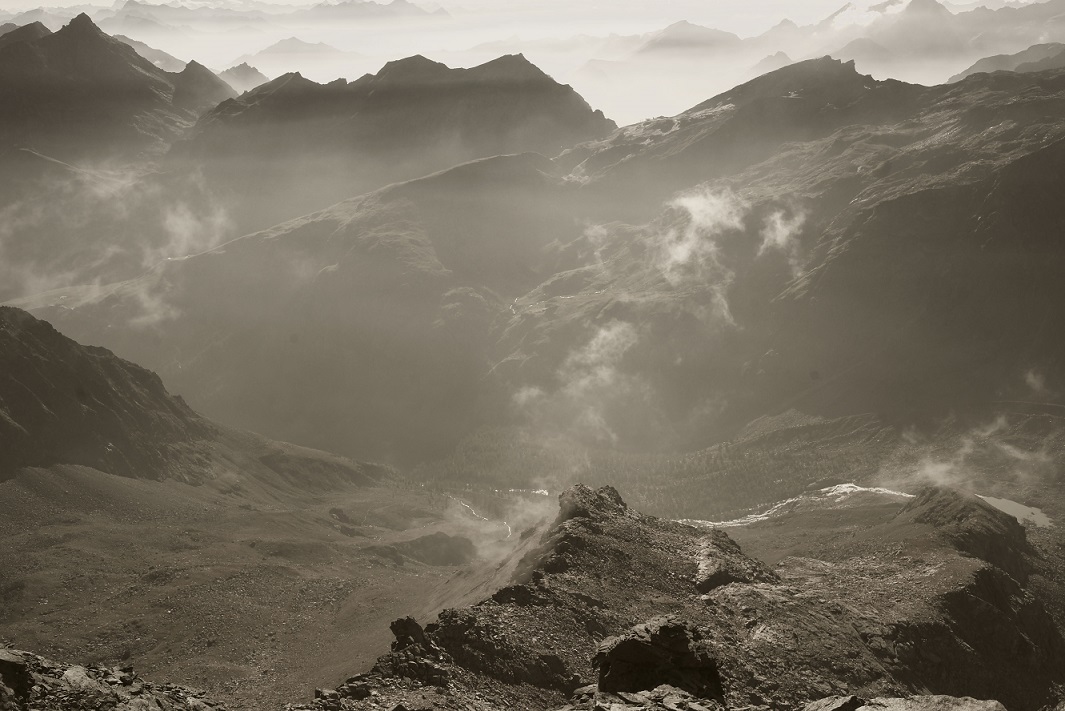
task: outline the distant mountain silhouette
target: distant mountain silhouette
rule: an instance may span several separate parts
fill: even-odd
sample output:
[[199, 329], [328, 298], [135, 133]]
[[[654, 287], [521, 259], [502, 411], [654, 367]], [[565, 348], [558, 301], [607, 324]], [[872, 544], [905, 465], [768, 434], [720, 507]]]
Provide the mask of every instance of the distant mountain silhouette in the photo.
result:
[[734, 34], [698, 25], [685, 21], [679, 21], [654, 34], [638, 51], [642, 53], [670, 51], [720, 51], [734, 46], [740, 43], [740, 38]]
[[343, 0], [335, 3], [321, 3], [295, 13], [300, 21], [331, 21], [390, 19], [388, 18], [447, 17], [448, 13], [442, 9], [430, 12], [406, 0], [393, 0], [387, 3], [378, 3], [371, 0]]
[[398, 180], [414, 178], [474, 158], [531, 150], [551, 156], [578, 142], [607, 135], [616, 125], [590, 106], [569, 86], [559, 84], [520, 55], [512, 54], [470, 69], [454, 69], [420, 56], [389, 62], [378, 73], [350, 82], [315, 83], [297, 73], [283, 75], [203, 115], [189, 139], [175, 147], [172, 157], [203, 169], [209, 183], [241, 200], [234, 213], [244, 227], [259, 227]]
[[287, 57], [291, 55], [307, 55], [328, 56], [346, 54], [340, 50], [325, 43], [310, 43], [295, 37], [291, 37], [279, 41], [254, 54], [246, 55], [237, 61], [243, 62], [252, 61], [263, 57], [272, 56]]
[[33, 41], [38, 40], [53, 33], [46, 26], [39, 22], [35, 22], [30, 24], [19, 27], [13, 26], [7, 31], [0, 33], [0, 48], [19, 42]]
[[794, 62], [785, 52], [778, 52], [764, 58], [752, 67], [752, 71], [758, 74], [762, 74], [779, 69]]
[[239, 94], [256, 88], [270, 80], [258, 70], [245, 62], [230, 68], [220, 73], [219, 76], [225, 81]]
[[991, 56], [980, 60], [962, 72], [950, 78], [949, 82], [955, 82], [977, 73], [1000, 71], [1010, 71], [1029, 72], [1065, 68], [1065, 44], [1057, 43], [1035, 45], [1015, 54]]
[[167, 53], [149, 46], [143, 42], [121, 35], [117, 34], [113, 37], [129, 45], [139, 54], [159, 68], [165, 71], [173, 73], [181, 72], [185, 67], [187, 63]]
[[202, 111], [233, 95], [224, 84], [213, 84], [200, 72], [171, 74], [157, 67], [126, 44], [103, 33], [86, 14], [80, 14], [57, 33], [42, 34], [39, 27], [27, 31], [40, 37], [0, 46], [0, 146], [25, 145], [67, 159], [90, 154], [158, 150]]

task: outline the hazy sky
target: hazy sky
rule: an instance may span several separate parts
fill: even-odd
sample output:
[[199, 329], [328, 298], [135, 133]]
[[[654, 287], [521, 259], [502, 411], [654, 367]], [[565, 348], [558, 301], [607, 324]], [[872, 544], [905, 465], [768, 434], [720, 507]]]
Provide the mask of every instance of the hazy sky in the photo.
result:
[[[637, 23], [667, 23], [683, 19], [743, 34], [758, 33], [786, 17], [800, 23], [813, 22], [823, 18], [844, 4], [845, 0], [543, 0], [425, 0], [425, 5], [438, 4], [457, 14], [465, 12], [497, 12], [509, 15], [554, 16], [561, 24], [567, 18], [578, 20], [580, 30], [585, 31], [598, 17], [607, 30]], [[0, 0], [0, 10], [22, 10], [42, 6], [40, 0]], [[310, 1], [295, 3], [284, 0], [258, 0], [275, 5], [306, 5], [315, 3]], [[56, 2], [44, 2], [48, 6], [66, 6], [79, 4], [74, 2]], [[97, 0], [86, 5], [109, 6], [111, 2]], [[146, 0], [157, 4], [161, 0]]]

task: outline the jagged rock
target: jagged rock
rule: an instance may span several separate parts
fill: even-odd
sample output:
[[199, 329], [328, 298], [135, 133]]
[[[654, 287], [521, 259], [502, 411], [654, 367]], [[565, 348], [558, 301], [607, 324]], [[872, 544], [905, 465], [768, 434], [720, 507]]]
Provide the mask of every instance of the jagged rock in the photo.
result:
[[419, 645], [426, 646], [427, 642], [423, 628], [411, 617], [406, 617], [392, 621], [390, 628], [396, 639], [391, 646], [393, 652], [413, 645]]
[[670, 684], [698, 696], [723, 701], [723, 692], [716, 662], [710, 647], [696, 627], [673, 618], [663, 617], [638, 625], [625, 635], [604, 640], [596, 654], [595, 661], [599, 669], [599, 690], [613, 692], [633, 692], [650, 690], [665, 684]]
[[733, 583], [752, 583], [757, 582], [776, 583], [780, 581], [779, 576], [762, 563], [743, 554], [739, 546], [722, 531], [714, 529], [700, 543], [696, 588], [702, 593], [706, 593], [722, 585]]

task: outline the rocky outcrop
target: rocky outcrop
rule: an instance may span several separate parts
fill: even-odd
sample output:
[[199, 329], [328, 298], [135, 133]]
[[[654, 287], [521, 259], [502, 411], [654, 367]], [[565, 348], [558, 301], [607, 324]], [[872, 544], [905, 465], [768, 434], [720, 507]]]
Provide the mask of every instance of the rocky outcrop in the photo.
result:
[[223, 710], [225, 705], [206, 699], [203, 692], [171, 684], [156, 684], [140, 678], [131, 667], [113, 668], [94, 666], [65, 665], [27, 652], [0, 648], [0, 709], [7, 711], [23, 711], [27, 709], [38, 711], [201, 711]]
[[779, 577], [761, 562], [742, 554], [739, 546], [721, 530], [713, 529], [700, 543], [696, 589], [705, 594], [718, 587], [732, 583], [779, 583]]

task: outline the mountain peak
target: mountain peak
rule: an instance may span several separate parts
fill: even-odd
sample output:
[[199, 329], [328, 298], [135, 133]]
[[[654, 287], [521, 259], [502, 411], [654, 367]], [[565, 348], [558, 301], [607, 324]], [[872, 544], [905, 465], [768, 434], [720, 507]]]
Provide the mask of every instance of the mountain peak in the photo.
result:
[[854, 61], [844, 61], [828, 56], [797, 62], [765, 74], [696, 106], [688, 111], [693, 112], [726, 104], [744, 105], [759, 99], [818, 96], [837, 105], [851, 100], [868, 88], [874, 80], [856, 70]]
[[312, 90], [320, 85], [304, 77], [298, 72], [289, 72], [274, 79], [261, 84], [248, 92], [252, 101], [257, 100], [253, 97], [276, 96], [283, 97], [302, 93], [308, 90]]
[[219, 76], [237, 91], [242, 92], [249, 91], [268, 82], [268, 78], [254, 67], [245, 62], [243, 62], [220, 73]]
[[517, 54], [504, 55], [469, 70], [473, 75], [479, 78], [497, 81], [517, 82], [528, 81], [538, 81], [551, 78], [523, 55]]
[[640, 51], [700, 49], [711, 49], [725, 45], [732, 44], [739, 41], [739, 37], [731, 33], [681, 20], [670, 25], [656, 33], [647, 42]]
[[51, 34], [51, 31], [40, 21], [35, 21], [23, 26], [19, 29], [28, 31], [32, 31], [44, 34]]
[[306, 54], [315, 53], [341, 53], [338, 49], [322, 42], [314, 43], [306, 41], [294, 36], [276, 42], [257, 54], [269, 54], [296, 53]]
[[449, 72], [450, 68], [443, 64], [429, 59], [419, 54], [386, 63], [376, 75], [377, 80], [400, 81], [425, 80], [438, 78]]
[[93, 32], [99, 34], [103, 34], [102, 30], [95, 24], [88, 14], [82, 12], [71, 20], [63, 29], [81, 32]]
[[30, 42], [47, 36], [53, 33], [42, 23], [37, 21], [35, 22], [21, 26], [0, 35], [0, 47], [22, 42]]
[[953, 14], [948, 8], [936, 0], [911, 0], [902, 12], [911, 15], [918, 15], [925, 16], [929, 15], [942, 16], [948, 16]]
[[228, 99], [236, 97], [236, 93], [232, 87], [206, 67], [195, 61], [190, 61], [174, 79], [175, 92], [173, 98], [174, 105], [194, 112], [198, 114]]

